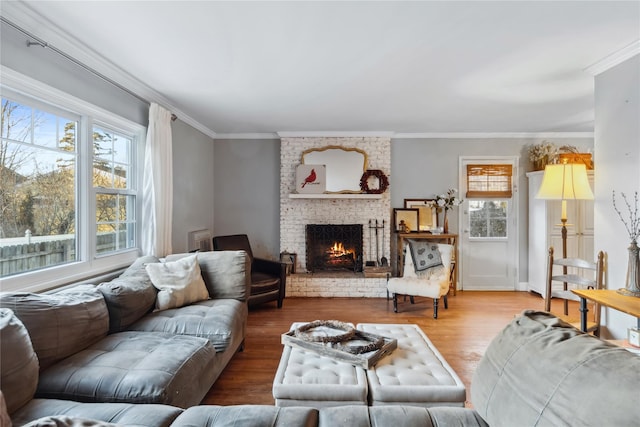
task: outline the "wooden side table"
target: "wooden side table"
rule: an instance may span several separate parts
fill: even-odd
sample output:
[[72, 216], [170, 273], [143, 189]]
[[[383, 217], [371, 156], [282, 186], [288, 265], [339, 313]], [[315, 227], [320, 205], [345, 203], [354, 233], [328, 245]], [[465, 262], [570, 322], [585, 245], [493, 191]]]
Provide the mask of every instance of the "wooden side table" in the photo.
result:
[[579, 289], [573, 289], [572, 292], [580, 297], [581, 326], [581, 330], [586, 331], [587, 315], [588, 310], [586, 301], [590, 300], [602, 305], [625, 313], [633, 316], [637, 318], [637, 324], [640, 329], [640, 298], [631, 296], [627, 296], [620, 294], [615, 290]]
[[435, 234], [424, 232], [412, 232], [410, 233], [397, 233], [397, 276], [401, 277], [404, 270], [404, 259], [403, 255], [404, 241], [406, 239], [419, 239], [435, 241], [435, 242], [449, 244], [453, 246], [451, 265], [450, 282], [450, 291], [452, 291], [454, 296], [455, 296], [457, 292], [458, 250], [457, 246], [458, 234]]

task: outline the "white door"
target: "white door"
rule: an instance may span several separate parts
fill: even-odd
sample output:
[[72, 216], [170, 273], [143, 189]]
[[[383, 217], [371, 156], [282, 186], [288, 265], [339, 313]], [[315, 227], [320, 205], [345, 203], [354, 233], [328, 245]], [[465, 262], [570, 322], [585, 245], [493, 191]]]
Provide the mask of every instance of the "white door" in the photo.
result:
[[[459, 210], [461, 273], [459, 287], [465, 290], [515, 290], [517, 286], [518, 271], [517, 196], [515, 183], [517, 179], [517, 157], [474, 158], [462, 157], [460, 162], [461, 180], [461, 196], [464, 200]], [[467, 164], [506, 164], [512, 166], [512, 198], [466, 198], [467, 188]]]

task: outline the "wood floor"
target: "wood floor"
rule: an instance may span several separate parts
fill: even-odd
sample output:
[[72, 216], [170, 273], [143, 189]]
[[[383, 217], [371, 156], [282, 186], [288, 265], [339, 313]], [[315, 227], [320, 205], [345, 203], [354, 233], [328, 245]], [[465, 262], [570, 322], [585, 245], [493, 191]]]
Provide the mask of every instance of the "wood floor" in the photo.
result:
[[282, 351], [281, 334], [287, 332], [294, 321], [335, 320], [355, 323], [379, 323], [418, 324], [467, 386], [467, 398], [474, 370], [481, 356], [491, 340], [513, 317], [525, 309], [544, 309], [544, 300], [538, 295], [526, 292], [498, 292], [462, 291], [449, 298], [449, 310], [440, 307], [438, 319], [433, 319], [432, 299], [416, 298], [415, 304], [399, 301], [399, 313], [394, 313], [392, 302], [382, 298], [286, 298], [282, 309], [277, 309], [274, 302], [250, 310], [245, 350], [235, 355], [207, 395], [202, 403], [221, 405], [250, 404], [264, 404], [273, 405], [272, 384]]

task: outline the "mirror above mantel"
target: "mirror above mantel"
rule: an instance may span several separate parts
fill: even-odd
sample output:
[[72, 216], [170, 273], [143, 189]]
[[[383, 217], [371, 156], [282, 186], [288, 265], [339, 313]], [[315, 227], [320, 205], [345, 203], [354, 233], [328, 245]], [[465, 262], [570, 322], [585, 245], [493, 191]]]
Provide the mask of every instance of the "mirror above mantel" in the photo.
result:
[[313, 165], [326, 165], [326, 186], [325, 193], [334, 194], [338, 194], [361, 193], [360, 180], [363, 174], [367, 169], [367, 154], [362, 149], [330, 145], [328, 146], [306, 150], [302, 154], [301, 163]]

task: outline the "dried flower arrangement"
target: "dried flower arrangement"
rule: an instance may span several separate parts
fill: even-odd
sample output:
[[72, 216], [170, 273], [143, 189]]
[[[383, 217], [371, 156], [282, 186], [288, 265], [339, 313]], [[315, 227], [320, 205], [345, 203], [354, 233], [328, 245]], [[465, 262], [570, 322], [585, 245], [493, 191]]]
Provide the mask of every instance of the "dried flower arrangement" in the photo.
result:
[[558, 157], [559, 149], [554, 143], [544, 140], [542, 143], [531, 145], [528, 150], [529, 154], [529, 159], [534, 165], [536, 170], [542, 170], [548, 164], [552, 164], [556, 162]]
[[620, 210], [617, 208], [615, 198], [615, 189], [612, 194], [613, 207], [625, 226], [631, 242], [636, 242], [640, 234], [640, 222], [638, 202], [639, 204], [638, 190], [634, 194], [634, 205], [633, 209], [626, 196], [625, 193], [621, 193], [623, 199], [627, 207], [629, 218], [628, 222], [623, 216]]

